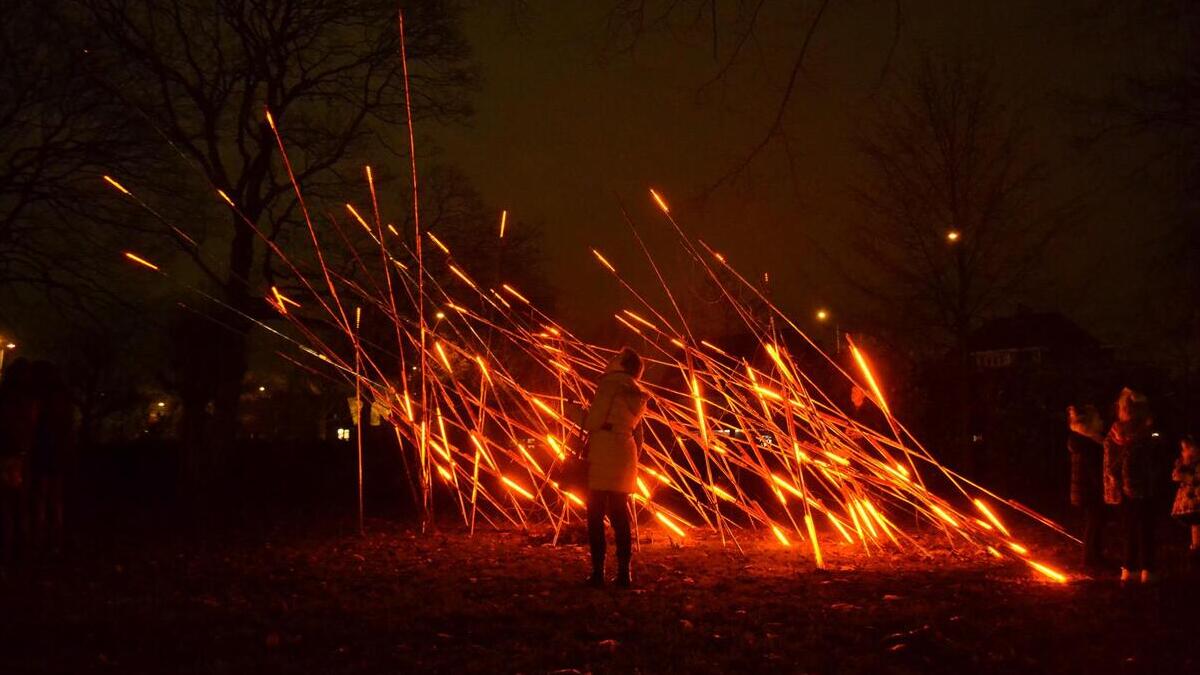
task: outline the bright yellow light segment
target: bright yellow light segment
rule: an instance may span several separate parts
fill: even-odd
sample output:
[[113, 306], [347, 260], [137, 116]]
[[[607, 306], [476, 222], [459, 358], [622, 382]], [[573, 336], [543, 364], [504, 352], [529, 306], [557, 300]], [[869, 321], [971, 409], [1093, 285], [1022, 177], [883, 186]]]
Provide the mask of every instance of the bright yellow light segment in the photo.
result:
[[435, 348], [446, 370], [451, 372], [453, 370], [447, 355], [440, 342], [435, 342]]
[[1058, 583], [1067, 583], [1069, 579], [1067, 576], [1043, 564], [1033, 561], [1027, 561], [1030, 566], [1046, 577]]
[[879, 406], [886, 414], [890, 414], [887, 403], [873, 374], [865, 356], [847, 335], [847, 341], [849, 344], [854, 358], [869, 386], [875, 396], [876, 401]]
[[599, 261], [603, 265], [611, 272], [615, 273], [615, 269], [609, 261], [596, 249], [592, 249], [593, 254]]
[[349, 203], [345, 203], [345, 207], [355, 220], [360, 224], [363, 229], [369, 233], [373, 232], [371, 228], [361, 216], [357, 210]]
[[128, 196], [132, 196], [129, 190], [128, 190], [122, 185], [117, 181], [108, 175], [104, 175], [102, 178], [112, 186], [124, 194]]
[[982, 500], [976, 498], [972, 501], [979, 511], [1001, 532], [1006, 536], [1011, 536], [1011, 534], [999, 519], [986, 505]]
[[430, 238], [444, 253], [449, 254], [450, 252], [447, 246], [435, 235], [431, 232], [427, 232], [427, 234]]
[[771, 527], [774, 534], [777, 539], [782, 545], [786, 547], [790, 547], [791, 543], [782, 530], [776, 525], [772, 524]]
[[534, 495], [517, 483], [505, 476], [501, 475], [501, 480], [512, 490], [520, 494], [530, 500], [534, 500]]
[[669, 208], [667, 204], [664, 199], [660, 196], [658, 192], [651, 188], [649, 191], [652, 197], [662, 211], [666, 214], [670, 214]]
[[539, 408], [555, 419], [559, 419], [559, 414], [547, 404], [540, 399], [531, 395], [530, 400]]
[[526, 304], [530, 304], [530, 301], [523, 296], [518, 291], [508, 284], [502, 284], [502, 288], [508, 292], [512, 295]]
[[929, 504], [931, 510], [937, 515], [951, 525], [955, 527], [959, 527], [959, 525], [955, 519], [937, 505], [933, 503]]
[[660, 511], [656, 511], [655, 514], [656, 518], [677, 535], [681, 538], [685, 537], [687, 535], [683, 530]]
[[499, 238], [503, 239], [505, 235], [506, 230], [507, 214], [507, 210], [503, 210], [501, 216], [499, 230]]
[[816, 534], [814, 523], [811, 514], [806, 513], [804, 518], [809, 536], [816, 564], [819, 569], [824, 569], [824, 562], [820, 547]]
[[143, 258], [131, 252], [125, 252], [124, 256], [128, 259], [143, 266], [155, 271], [159, 271], [159, 267]]

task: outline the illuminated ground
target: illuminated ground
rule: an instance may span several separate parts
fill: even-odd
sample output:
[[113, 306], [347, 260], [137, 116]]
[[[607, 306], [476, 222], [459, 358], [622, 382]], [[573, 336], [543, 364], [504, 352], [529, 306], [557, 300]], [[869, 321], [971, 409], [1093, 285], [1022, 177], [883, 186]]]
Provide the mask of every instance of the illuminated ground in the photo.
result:
[[1114, 582], [1080, 582], [1065, 586], [1035, 581], [1027, 569], [941, 552], [933, 561], [885, 555], [867, 559], [832, 549], [828, 572], [814, 572], [809, 565], [768, 542], [742, 557], [709, 540], [676, 549], [661, 540], [642, 545], [635, 592], [585, 590], [577, 583], [585, 571], [582, 547], [554, 547], [522, 535], [485, 534], [472, 539], [453, 532], [421, 538], [396, 528], [365, 539], [324, 534], [221, 537], [223, 545], [109, 545], [31, 573], [11, 575], [0, 585], [0, 671], [5, 672], [586, 672], [1128, 672], [1194, 672], [1200, 665], [1192, 633], [1199, 592], [1182, 580], [1122, 591]]

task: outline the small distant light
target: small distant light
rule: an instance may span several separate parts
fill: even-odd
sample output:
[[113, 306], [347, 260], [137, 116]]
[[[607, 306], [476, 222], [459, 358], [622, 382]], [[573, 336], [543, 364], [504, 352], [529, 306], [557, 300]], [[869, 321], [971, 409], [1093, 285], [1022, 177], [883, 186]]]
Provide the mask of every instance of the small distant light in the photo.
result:
[[348, 428], [337, 428], [336, 433], [337, 439], [342, 441], [346, 441], [350, 440], [350, 436], [351, 430]]
[[435, 315], [436, 320], [441, 320], [445, 318], [445, 313], [441, 311], [438, 311]]
[[961, 235], [959, 231], [955, 230], [950, 230], [946, 235], [947, 240], [952, 243], [959, 241]]
[[824, 309], [821, 309], [816, 312], [816, 318], [820, 321], [826, 321], [829, 317], [828, 311]]
[[156, 405], [160, 408], [164, 408], [166, 405], [166, 403], [162, 401], [158, 401]]
[[259, 386], [258, 389], [259, 392], [264, 392], [266, 391], [266, 387], [264, 386]]
[[1151, 437], [1156, 438], [1160, 437], [1160, 433], [1158, 432], [1152, 432], [1151, 435]]

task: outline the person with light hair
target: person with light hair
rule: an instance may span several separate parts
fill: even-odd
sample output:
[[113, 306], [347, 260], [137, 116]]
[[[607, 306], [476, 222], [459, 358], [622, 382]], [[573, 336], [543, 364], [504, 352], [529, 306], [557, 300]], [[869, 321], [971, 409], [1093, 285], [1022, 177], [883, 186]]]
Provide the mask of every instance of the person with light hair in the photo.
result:
[[592, 572], [588, 581], [592, 586], [601, 587], [605, 582], [606, 543], [604, 523], [606, 515], [613, 529], [618, 566], [616, 582], [619, 587], [628, 587], [632, 585], [631, 570], [632, 542], [629, 496], [636, 488], [638, 456], [641, 444], [640, 422], [645, 412], [649, 395], [638, 382], [644, 368], [641, 358], [633, 349], [623, 348], [609, 363], [598, 383], [595, 395], [584, 419], [583, 430], [588, 433], [587, 449], [588, 475], [587, 520]]
[[1137, 574], [1143, 584], [1154, 580], [1155, 562], [1155, 515], [1153, 506], [1159, 482], [1156, 475], [1158, 447], [1148, 400], [1144, 394], [1125, 387], [1117, 400], [1117, 417], [1104, 440], [1104, 494], [1106, 503], [1120, 506], [1123, 512], [1125, 543], [1125, 552], [1120, 578], [1122, 582], [1128, 582]]

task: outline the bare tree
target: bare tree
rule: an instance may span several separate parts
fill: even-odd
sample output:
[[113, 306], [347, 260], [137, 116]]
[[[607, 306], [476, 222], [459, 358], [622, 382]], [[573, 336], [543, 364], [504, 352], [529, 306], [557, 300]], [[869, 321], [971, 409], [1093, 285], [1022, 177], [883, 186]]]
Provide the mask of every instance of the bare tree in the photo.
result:
[[103, 286], [97, 269], [86, 252], [93, 248], [95, 231], [80, 225], [80, 218], [110, 221], [128, 214], [99, 205], [100, 178], [110, 158], [123, 154], [132, 170], [138, 155], [135, 130], [117, 111], [109, 98], [88, 87], [85, 75], [76, 67], [72, 45], [46, 40], [47, 35], [61, 34], [61, 25], [49, 3], [19, 0], [0, 6], [0, 283], [9, 294], [33, 289], [50, 292], [53, 299], [80, 307]]
[[[265, 316], [266, 304], [259, 300], [262, 284], [275, 274], [269, 249], [259, 241], [256, 231], [275, 241], [300, 222], [295, 196], [264, 115], [268, 109], [287, 141], [297, 181], [317, 194], [346, 185], [349, 160], [371, 142], [373, 148], [389, 148], [386, 127], [404, 122], [405, 105], [397, 25], [397, 3], [390, 0], [170, 0], [155, 2], [126, 0], [78, 0], [74, 10], [78, 34], [89, 36], [88, 70], [110, 95], [163, 137], [163, 147], [176, 152], [174, 172], [198, 171], [197, 183], [206, 182], [204, 195], [160, 200], [161, 209], [182, 203], [179, 228], [162, 230], [228, 310], [216, 317], [222, 326], [197, 342], [211, 346], [212, 391], [190, 397], [187, 414], [210, 417], [207, 454], [228, 446], [236, 426], [238, 403], [247, 366], [247, 338], [255, 317]], [[473, 81], [468, 48], [459, 31], [457, 5], [435, 0], [415, 0], [398, 3], [404, 13], [415, 119], [458, 119], [470, 113], [464, 95]], [[217, 189], [227, 193], [241, 215], [203, 209]]]
[[987, 68], [969, 59], [938, 60], [928, 55], [922, 57], [896, 93], [883, 104], [869, 133], [859, 142], [870, 169], [855, 191], [867, 214], [855, 232], [855, 245], [869, 275], [852, 280], [883, 307], [908, 318], [908, 324], [935, 331], [937, 344], [963, 350], [968, 333], [998, 304], [1028, 289], [1050, 243], [1071, 222], [1069, 202], [1053, 203], [1043, 195], [1046, 168], [1031, 156], [1028, 134], [1019, 112], [1004, 105]]
[[1001, 92], [986, 67], [969, 57], [940, 60], [928, 54], [920, 58], [894, 94], [884, 102], [861, 145], [869, 170], [855, 190], [865, 212], [852, 237], [857, 257], [850, 281], [874, 303], [876, 320], [916, 350], [936, 353], [950, 348], [957, 362], [959, 434], [964, 460], [970, 463], [967, 439], [970, 402], [968, 336], [1000, 304], [1020, 297], [1034, 282], [1050, 243], [1074, 221], [1071, 201], [1050, 200], [1045, 194], [1047, 171], [1032, 157], [1028, 134], [1019, 112], [1002, 103]]

